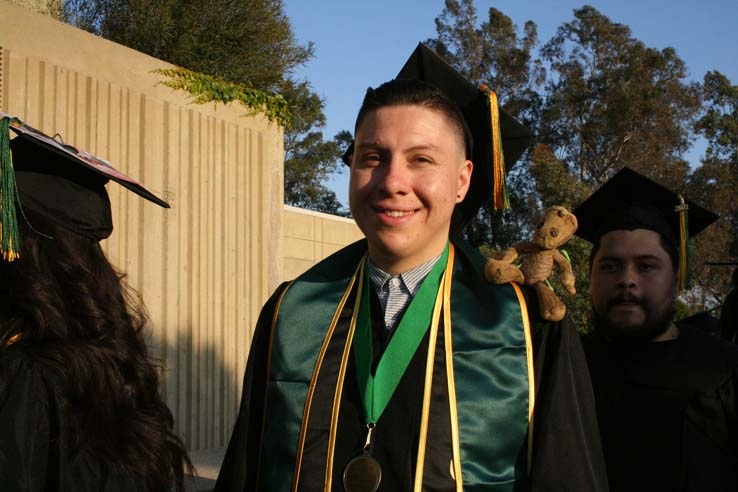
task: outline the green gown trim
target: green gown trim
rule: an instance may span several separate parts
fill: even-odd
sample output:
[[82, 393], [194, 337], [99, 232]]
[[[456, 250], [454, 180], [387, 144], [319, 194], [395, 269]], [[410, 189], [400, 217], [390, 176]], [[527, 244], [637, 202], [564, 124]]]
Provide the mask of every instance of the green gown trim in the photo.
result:
[[[516, 467], [528, 432], [529, 400], [528, 352], [520, 301], [511, 285], [492, 285], [483, 278], [484, 257], [471, 247], [454, 242], [457, 249], [451, 292], [451, 314], [455, 395], [457, 410], [461, 468], [464, 490], [512, 491], [516, 481], [525, 477], [525, 471]], [[267, 386], [267, 396], [259, 486], [259, 490], [294, 490], [299, 471], [307, 417], [309, 413], [311, 386], [322, 361], [322, 356], [350, 290], [355, 289], [356, 272], [366, 251], [366, 242], [362, 240], [345, 248], [313, 267], [294, 281], [284, 295], [273, 327], [270, 365]]]

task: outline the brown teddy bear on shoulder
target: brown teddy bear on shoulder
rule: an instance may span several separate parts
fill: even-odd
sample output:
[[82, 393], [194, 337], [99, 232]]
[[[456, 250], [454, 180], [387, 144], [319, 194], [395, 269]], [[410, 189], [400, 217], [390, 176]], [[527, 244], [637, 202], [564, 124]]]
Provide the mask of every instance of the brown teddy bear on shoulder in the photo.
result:
[[[565, 315], [566, 307], [545, 281], [553, 274], [554, 262], [559, 266], [561, 283], [570, 295], [576, 294], [575, 278], [569, 261], [557, 248], [565, 244], [578, 228], [577, 217], [562, 206], [552, 206], [545, 211], [535, 229], [533, 240], [520, 242], [506, 249], [499, 260], [489, 258], [485, 266], [485, 275], [488, 280], [497, 284], [513, 282], [532, 286], [537, 293], [542, 317], [549, 321], [560, 321]], [[524, 255], [521, 267], [517, 266], [513, 263], [520, 255]]]

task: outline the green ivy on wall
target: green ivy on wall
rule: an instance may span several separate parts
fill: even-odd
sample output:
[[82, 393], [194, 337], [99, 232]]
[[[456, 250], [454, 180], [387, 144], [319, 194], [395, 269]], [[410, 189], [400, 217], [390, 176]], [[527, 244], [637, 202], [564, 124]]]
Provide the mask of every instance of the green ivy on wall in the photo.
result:
[[240, 83], [232, 83], [220, 78], [181, 68], [161, 69], [153, 71], [168, 78], [160, 84], [178, 90], [183, 90], [191, 94], [195, 103], [201, 104], [211, 102], [229, 103], [237, 100], [248, 110], [249, 114], [264, 113], [270, 121], [275, 122], [284, 127], [289, 127], [291, 117], [287, 101], [283, 96], [252, 88]]

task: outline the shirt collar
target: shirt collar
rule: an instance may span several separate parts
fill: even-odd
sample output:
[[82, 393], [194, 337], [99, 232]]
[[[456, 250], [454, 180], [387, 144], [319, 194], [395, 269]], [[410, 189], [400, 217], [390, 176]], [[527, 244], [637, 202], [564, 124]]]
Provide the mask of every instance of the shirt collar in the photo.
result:
[[390, 279], [394, 277], [399, 277], [402, 283], [410, 294], [414, 296], [422, 281], [432, 269], [436, 262], [440, 259], [441, 255], [439, 255], [434, 258], [410, 270], [394, 276], [384, 271], [378, 267], [368, 258], [368, 273], [371, 281], [374, 287], [377, 292], [382, 291], [387, 285]]

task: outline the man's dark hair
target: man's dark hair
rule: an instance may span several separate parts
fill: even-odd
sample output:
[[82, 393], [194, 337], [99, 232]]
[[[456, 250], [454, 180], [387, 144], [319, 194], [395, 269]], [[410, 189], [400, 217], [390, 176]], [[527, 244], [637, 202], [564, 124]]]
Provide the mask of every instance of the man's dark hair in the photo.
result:
[[375, 88], [368, 88], [362, 104], [357, 116], [354, 131], [356, 133], [360, 125], [369, 113], [383, 107], [402, 105], [416, 105], [441, 112], [457, 130], [464, 143], [466, 157], [470, 158], [472, 154], [472, 140], [471, 133], [458, 107], [442, 92], [434, 86], [418, 80], [406, 79], [394, 79]]

